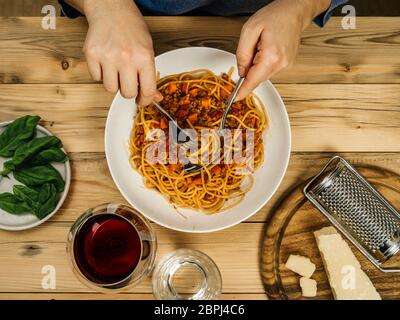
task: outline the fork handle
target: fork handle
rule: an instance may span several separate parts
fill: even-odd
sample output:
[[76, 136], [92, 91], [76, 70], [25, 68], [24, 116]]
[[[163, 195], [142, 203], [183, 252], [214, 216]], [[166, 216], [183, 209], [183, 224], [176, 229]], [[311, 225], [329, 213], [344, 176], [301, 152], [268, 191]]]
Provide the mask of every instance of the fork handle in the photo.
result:
[[[169, 115], [169, 113], [164, 110], [165, 109], [161, 107], [157, 102], [153, 101], [152, 104], [160, 113], [170, 121], [174, 123], [174, 124], [176, 123], [174, 119]], [[177, 124], [175, 125], [179, 128]]]
[[245, 79], [244, 77], [240, 77], [236, 84], [236, 85], [233, 91], [230, 96], [226, 106], [220, 125], [220, 129], [222, 129], [225, 127], [225, 123], [229, 112], [231, 108], [243, 83]]
[[185, 136], [184, 139], [182, 136], [181, 139], [183, 138], [183, 141], [184, 142], [187, 142], [190, 137], [178, 124], [171, 116], [168, 112], [164, 110], [164, 108], [160, 106], [157, 102], [153, 101], [152, 104], [164, 117], [168, 119], [171, 124], [176, 128], [176, 138], [174, 134], [174, 136], [173, 139], [178, 143], [182, 142], [182, 141], [179, 141], [180, 132], [183, 132]]

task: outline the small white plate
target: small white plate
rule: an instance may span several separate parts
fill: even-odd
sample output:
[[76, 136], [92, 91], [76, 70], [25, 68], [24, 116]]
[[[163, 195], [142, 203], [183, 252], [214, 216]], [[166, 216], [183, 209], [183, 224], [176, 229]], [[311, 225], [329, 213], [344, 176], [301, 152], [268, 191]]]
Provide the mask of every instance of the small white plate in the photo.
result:
[[[254, 185], [240, 204], [226, 211], [211, 215], [207, 215], [197, 211], [185, 209], [179, 209], [179, 214], [160, 193], [145, 188], [142, 176], [133, 170], [129, 162], [128, 142], [133, 123], [136, 107], [134, 100], [126, 100], [118, 92], [110, 108], [106, 124], [105, 139], [105, 147], [107, 160], [110, 171], [115, 183], [122, 194], [129, 203], [148, 218], [161, 225], [175, 230], [189, 232], [210, 232], [220, 230], [237, 224], [250, 217], [263, 207], [277, 189], [286, 171], [290, 156], [291, 138], [289, 119], [283, 102], [278, 92], [271, 83], [267, 81], [259, 85], [255, 92], [265, 104], [268, 112], [269, 120], [269, 127], [264, 136], [265, 152], [265, 160], [263, 164], [254, 174]], [[186, 48], [174, 50], [163, 54], [156, 58], [156, 68], [161, 77], [172, 74], [199, 69], [208, 69], [217, 74], [229, 71], [231, 67], [236, 67], [236, 59], [233, 54], [217, 49], [201, 47]], [[238, 79], [236, 69], [232, 79]]]
[[[65, 182], [65, 190], [60, 194], [60, 198], [54, 211], [41, 220], [32, 214], [16, 215], [8, 213], [0, 209], [0, 230], [17, 231], [29, 229], [38, 226], [52, 217], [61, 207], [68, 193], [71, 177], [70, 163], [68, 159], [65, 163], [52, 163], [53, 166], [59, 171]], [[9, 174], [10, 179], [4, 178], [0, 180], [0, 193], [7, 192], [11, 192], [14, 185], [21, 184], [15, 180], [12, 174]], [[38, 125], [37, 128], [37, 137], [49, 136], [53, 134], [42, 126]], [[6, 126], [13, 121], [6, 122], [0, 123], [0, 134]], [[0, 157], [0, 168], [3, 168], [3, 163], [10, 159]]]

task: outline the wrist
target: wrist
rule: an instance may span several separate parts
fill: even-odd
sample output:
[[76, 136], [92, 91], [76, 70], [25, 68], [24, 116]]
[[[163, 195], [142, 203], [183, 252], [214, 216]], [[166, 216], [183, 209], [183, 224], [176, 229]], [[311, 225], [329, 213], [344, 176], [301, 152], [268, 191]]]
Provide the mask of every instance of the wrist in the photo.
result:
[[119, 1], [111, 0], [80, 0], [83, 1], [83, 9], [89, 23], [90, 21], [99, 16], [102, 17], [105, 15], [111, 15], [115, 12], [125, 12], [128, 10], [137, 10], [137, 8], [132, 0], [117, 0]]
[[83, 4], [82, 5], [84, 13], [88, 21], [90, 22], [90, 20], [96, 11], [96, 7], [97, 5], [95, 0], [82, 0]]
[[314, 18], [315, 18], [322, 13], [328, 10], [331, 4], [332, 0], [289, 0], [299, 6], [299, 10], [301, 18], [303, 31], [310, 25]]
[[322, 13], [328, 10], [331, 5], [332, 1], [333, 0], [316, 0], [315, 3], [315, 7], [313, 15], [313, 19], [315, 18]]

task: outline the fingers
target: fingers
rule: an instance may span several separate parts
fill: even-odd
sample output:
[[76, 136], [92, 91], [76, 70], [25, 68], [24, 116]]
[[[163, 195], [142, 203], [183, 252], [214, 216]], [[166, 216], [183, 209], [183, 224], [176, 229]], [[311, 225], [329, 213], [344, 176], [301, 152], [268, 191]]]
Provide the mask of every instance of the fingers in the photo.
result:
[[103, 83], [106, 90], [110, 92], [115, 93], [118, 91], [119, 85], [118, 72], [116, 68], [113, 64], [107, 63], [102, 63], [102, 69]]
[[289, 61], [285, 54], [276, 49], [277, 48], [270, 48], [262, 49], [258, 51], [254, 58], [253, 63], [246, 76], [246, 78], [242, 85], [241, 89], [239, 91], [237, 96], [236, 101], [240, 101], [250, 94], [261, 82], [268, 80], [280, 71], [284, 69], [290, 65]]
[[251, 26], [253, 24], [246, 22], [242, 29], [238, 46], [236, 53], [238, 68], [238, 72], [241, 77], [243, 77], [246, 75], [252, 64], [262, 30], [258, 27]]
[[136, 97], [138, 93], [138, 81], [137, 72], [134, 68], [127, 66], [126, 67], [126, 68], [121, 69], [119, 72], [120, 87], [121, 93], [123, 97], [128, 99]]
[[237, 95], [236, 100], [237, 101], [243, 100], [246, 97], [255, 89], [262, 80], [264, 77], [264, 73], [265, 71], [262, 65], [258, 64], [251, 67], [247, 74], [246, 78], [241, 87]]
[[236, 102], [242, 100], [252, 92], [260, 83], [269, 79], [278, 71], [275, 59], [270, 59], [261, 57], [261, 53], [259, 52], [254, 59], [254, 63], [251, 67], [246, 76], [246, 78], [241, 87], [236, 98]]
[[[114, 93], [121, 89], [121, 95], [126, 98], [132, 98], [137, 97], [138, 104], [143, 105], [148, 105], [154, 100], [158, 101], [162, 100], [162, 95], [156, 90], [156, 75], [154, 63], [154, 58], [149, 58], [145, 59], [142, 57], [136, 58], [132, 55], [122, 55], [122, 57], [118, 59], [114, 57], [111, 60], [110, 57], [104, 56], [100, 63], [96, 62], [100, 59], [96, 59], [92, 54], [87, 57], [89, 71], [95, 81], [103, 80], [104, 87], [108, 91]], [[139, 72], [135, 65], [142, 66]], [[139, 59], [143, 63], [136, 64]]]
[[160, 100], [160, 95], [157, 90], [156, 85], [156, 74], [155, 67], [153, 63], [148, 63], [140, 69], [139, 74], [139, 81], [140, 85], [139, 90], [139, 94], [136, 101], [138, 105], [143, 106], [149, 105], [153, 100]]
[[92, 77], [94, 81], [101, 81], [102, 77], [102, 71], [101, 66], [99, 62], [95, 60], [89, 59], [87, 62], [89, 72]]

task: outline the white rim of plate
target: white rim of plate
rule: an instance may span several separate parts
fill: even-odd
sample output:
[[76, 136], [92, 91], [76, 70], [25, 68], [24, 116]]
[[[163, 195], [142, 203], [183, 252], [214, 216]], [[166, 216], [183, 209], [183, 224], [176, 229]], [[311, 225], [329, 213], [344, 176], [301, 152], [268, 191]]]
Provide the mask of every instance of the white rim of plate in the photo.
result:
[[[20, 231], [30, 229], [38, 226], [50, 219], [60, 209], [64, 202], [68, 194], [70, 186], [71, 178], [71, 170], [70, 161], [69, 159], [64, 163], [65, 167], [65, 187], [55, 209], [49, 214], [44, 218], [34, 223], [27, 225], [19, 227], [15, 227], [5, 226], [0, 223], [0, 230], [11, 231]], [[36, 129], [49, 136], [54, 136], [49, 130], [42, 126], [38, 124]], [[14, 121], [0, 122], [0, 129], [8, 125]], [[64, 148], [61, 149], [68, 155]]]
[[[286, 108], [284, 108], [283, 113], [288, 124], [288, 135], [289, 139], [288, 144], [288, 156], [285, 162], [283, 171], [278, 183], [276, 185], [270, 195], [250, 214], [245, 217], [227, 225], [222, 227], [204, 230], [189, 230], [168, 225], [157, 220], [138, 209], [137, 207], [121, 189], [113, 172], [108, 158], [108, 145], [107, 130], [105, 130], [104, 136], [106, 161], [112, 178], [120, 193], [124, 198], [134, 209], [138, 211], [151, 221], [166, 228], [177, 231], [187, 233], [208, 233], [215, 232], [227, 229], [237, 225], [244, 221], [246, 221], [260, 211], [268, 202], [276, 192], [285, 177], [291, 156], [292, 141], [290, 119]], [[175, 49], [168, 51], [156, 56], [156, 59], [168, 54], [170, 54], [175, 51], [182, 51], [194, 49], [204, 49], [217, 51], [232, 55], [234, 55], [227, 51], [215, 48], [207, 47], [200, 47], [196, 46], [194, 47], [188, 47]], [[270, 83], [270, 87], [283, 106], [285, 105], [281, 96], [271, 81], [268, 80], [264, 82]], [[121, 95], [119, 90], [115, 96], [110, 106], [112, 106], [120, 95]], [[109, 122], [109, 117], [107, 116], [105, 128], [107, 129]]]

